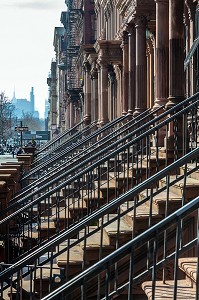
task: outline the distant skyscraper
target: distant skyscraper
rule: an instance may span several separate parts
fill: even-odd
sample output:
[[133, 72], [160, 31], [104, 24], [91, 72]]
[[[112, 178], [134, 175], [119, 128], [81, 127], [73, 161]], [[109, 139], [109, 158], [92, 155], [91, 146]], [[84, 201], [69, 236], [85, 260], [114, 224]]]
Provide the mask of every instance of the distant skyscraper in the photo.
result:
[[35, 99], [34, 94], [34, 89], [35, 88], [31, 87], [30, 98], [30, 109], [33, 114], [35, 110], [34, 109], [34, 102], [35, 101], [34, 97]]
[[46, 98], [45, 103], [45, 109], [44, 118], [46, 119], [48, 117], [49, 107], [49, 102]]
[[16, 98], [15, 91], [15, 89], [13, 94], [12, 103], [14, 104], [15, 108], [15, 113], [18, 118], [22, 118], [24, 113], [25, 114], [28, 113], [33, 115], [35, 118], [39, 118], [39, 112], [37, 111], [35, 111], [34, 104], [35, 100], [34, 93], [34, 89], [35, 88], [31, 87], [30, 95], [30, 99], [29, 100], [25, 99], [20, 99]]

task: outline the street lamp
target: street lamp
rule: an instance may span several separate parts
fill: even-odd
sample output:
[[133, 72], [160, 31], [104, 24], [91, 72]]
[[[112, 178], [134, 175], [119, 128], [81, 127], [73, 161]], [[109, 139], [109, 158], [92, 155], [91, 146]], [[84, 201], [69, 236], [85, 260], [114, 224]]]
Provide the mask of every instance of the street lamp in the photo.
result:
[[20, 143], [22, 148], [22, 134], [24, 131], [28, 131], [29, 130], [28, 126], [24, 126], [22, 125], [22, 121], [20, 121], [20, 126], [15, 126], [15, 131], [20, 132]]

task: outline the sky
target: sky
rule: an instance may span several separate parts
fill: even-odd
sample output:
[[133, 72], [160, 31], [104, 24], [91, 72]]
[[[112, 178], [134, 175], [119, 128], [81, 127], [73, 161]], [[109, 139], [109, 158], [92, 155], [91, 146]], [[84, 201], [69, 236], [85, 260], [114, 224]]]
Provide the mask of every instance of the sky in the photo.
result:
[[12, 99], [14, 91], [17, 98], [25, 98], [29, 100], [31, 87], [34, 87], [35, 101], [35, 110], [39, 110], [40, 117], [44, 117], [45, 99], [48, 99], [48, 90], [47, 79], [50, 69], [51, 62], [55, 55], [53, 44], [54, 32], [55, 27], [63, 26], [60, 21], [61, 12], [66, 10], [65, 0], [0, 0], [0, 92], [4, 92], [7, 97]]

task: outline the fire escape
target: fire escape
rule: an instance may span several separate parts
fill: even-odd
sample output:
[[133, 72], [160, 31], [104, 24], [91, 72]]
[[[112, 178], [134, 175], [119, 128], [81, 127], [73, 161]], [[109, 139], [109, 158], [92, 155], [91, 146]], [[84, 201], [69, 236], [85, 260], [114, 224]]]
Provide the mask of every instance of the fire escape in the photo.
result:
[[82, 42], [81, 37], [83, 19], [82, 0], [78, 1], [65, 0], [66, 4], [68, 7], [68, 11], [63, 13], [62, 14], [61, 20], [65, 28], [66, 55], [65, 58], [65, 70], [66, 74], [65, 79], [65, 99], [67, 105], [72, 102], [75, 107], [79, 112], [80, 116], [82, 112], [82, 105], [83, 105], [81, 96], [83, 91], [82, 87], [81, 64], [81, 50], [80, 52]]

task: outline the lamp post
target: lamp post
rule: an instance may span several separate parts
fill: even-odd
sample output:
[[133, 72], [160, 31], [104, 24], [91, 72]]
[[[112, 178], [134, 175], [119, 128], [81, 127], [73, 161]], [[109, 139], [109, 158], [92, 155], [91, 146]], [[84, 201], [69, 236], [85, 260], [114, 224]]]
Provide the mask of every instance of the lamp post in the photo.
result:
[[28, 131], [29, 130], [28, 126], [24, 126], [22, 125], [22, 121], [20, 121], [20, 126], [16, 126], [15, 129], [15, 131], [20, 132], [20, 142], [22, 148], [22, 135], [23, 131]]

